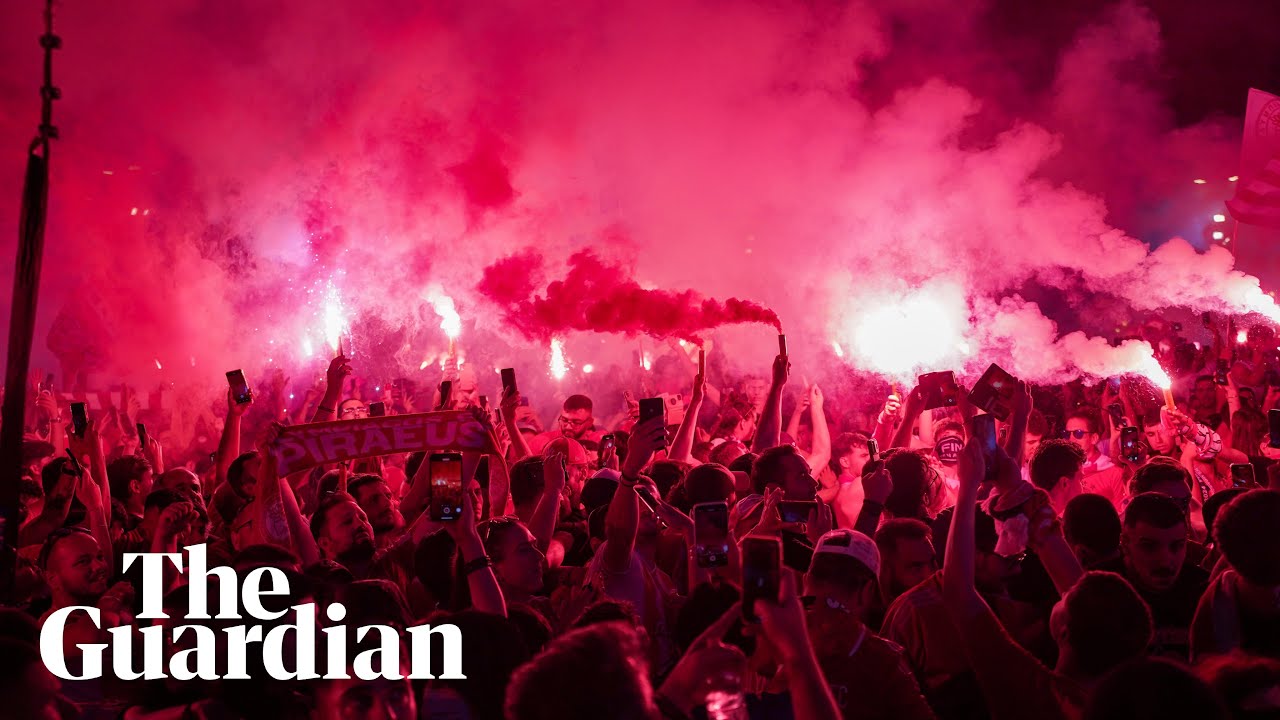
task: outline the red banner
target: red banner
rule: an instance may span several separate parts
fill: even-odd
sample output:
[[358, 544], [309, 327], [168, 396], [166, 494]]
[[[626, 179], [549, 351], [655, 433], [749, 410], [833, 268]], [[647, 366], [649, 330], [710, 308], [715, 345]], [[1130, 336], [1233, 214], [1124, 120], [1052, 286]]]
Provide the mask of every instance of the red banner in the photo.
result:
[[497, 453], [487, 428], [468, 411], [443, 411], [439, 412], [378, 417], [343, 421], [315, 423], [286, 427], [279, 435], [276, 446], [280, 475], [287, 475], [319, 465], [373, 456], [420, 451], [469, 451], [485, 453]]

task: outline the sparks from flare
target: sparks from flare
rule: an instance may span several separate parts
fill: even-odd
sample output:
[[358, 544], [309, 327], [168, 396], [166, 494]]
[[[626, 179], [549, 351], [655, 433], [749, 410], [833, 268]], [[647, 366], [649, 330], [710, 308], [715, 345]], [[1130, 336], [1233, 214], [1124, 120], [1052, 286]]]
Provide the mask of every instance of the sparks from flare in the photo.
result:
[[558, 338], [553, 338], [550, 343], [550, 358], [549, 369], [551, 374], [554, 379], [559, 380], [563, 379], [568, 372], [568, 368], [563, 349], [563, 342]]
[[331, 282], [327, 287], [323, 310], [322, 321], [324, 335], [331, 349], [337, 351], [342, 335], [347, 330], [347, 323], [341, 298], [336, 287]]
[[437, 315], [441, 318], [440, 327], [451, 341], [457, 339], [461, 332], [461, 319], [458, 313], [453, 299], [449, 296], [433, 290], [428, 295], [428, 299]]

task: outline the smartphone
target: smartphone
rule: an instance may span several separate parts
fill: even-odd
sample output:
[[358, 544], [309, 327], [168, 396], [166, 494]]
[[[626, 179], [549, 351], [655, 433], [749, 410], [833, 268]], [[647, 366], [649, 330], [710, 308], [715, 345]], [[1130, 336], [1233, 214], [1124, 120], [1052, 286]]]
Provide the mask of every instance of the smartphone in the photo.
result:
[[463, 511], [462, 454], [457, 452], [440, 452], [429, 455], [429, 463], [431, 488], [430, 519], [441, 522], [458, 520]]
[[779, 351], [779, 355], [786, 357], [788, 356], [788, 351], [786, 337], [783, 333], [778, 335]]
[[601, 439], [599, 449], [602, 454], [607, 450], [616, 448], [616, 436], [612, 433], [602, 435]]
[[369, 403], [368, 409], [370, 417], [382, 417], [386, 415], [386, 407], [385, 402], [381, 401]]
[[69, 459], [67, 466], [74, 475], [79, 477], [83, 477], [83, 467], [70, 448], [66, 448], [65, 451]]
[[1280, 448], [1280, 409], [1272, 409], [1268, 411], [1269, 433], [1269, 446], [1273, 448]]
[[52, 392], [53, 386], [54, 376], [52, 373], [48, 373], [45, 378], [45, 380], [39, 390]]
[[512, 392], [516, 392], [517, 388], [515, 370], [512, 368], [505, 368], [500, 371], [501, 380], [504, 396]]
[[449, 380], [441, 381], [439, 388], [440, 398], [439, 410], [450, 409], [452, 404], [452, 392], [453, 382]]
[[644, 398], [639, 401], [639, 414], [638, 425], [654, 418], [663, 418], [665, 426], [666, 410], [666, 405], [664, 399], [660, 397], [654, 398]]
[[488, 413], [490, 410], [489, 400], [487, 395], [478, 395], [478, 402], [481, 409]]
[[778, 503], [778, 511], [783, 523], [799, 523], [808, 522], [812, 511], [816, 508], [817, 503], [814, 501], [791, 501], [783, 500]]
[[86, 404], [82, 402], [71, 403], [72, 433], [78, 437], [84, 437], [87, 427], [87, 415]]
[[650, 488], [645, 485], [636, 485], [635, 491], [639, 498], [647, 505], [650, 512], [656, 512], [658, 505], [654, 496]]
[[919, 376], [918, 384], [924, 400], [924, 409], [930, 410], [942, 407], [953, 407], [957, 405], [959, 396], [959, 387], [955, 380], [954, 373], [950, 371], [930, 373]]
[[1237, 488], [1252, 488], [1257, 486], [1254, 467], [1251, 463], [1247, 463], [1230, 464], [1230, 475], [1232, 482], [1232, 487]]
[[781, 542], [778, 538], [748, 537], [741, 542], [742, 559], [742, 610], [744, 622], [756, 623], [760, 620], [754, 608], [755, 600], [760, 599], [776, 603], [779, 597], [782, 566], [781, 559], [782, 549]]
[[1214, 382], [1218, 385], [1224, 386], [1228, 384], [1228, 379], [1227, 377], [1230, 367], [1229, 359], [1220, 357], [1216, 361], [1214, 377]]
[[252, 401], [252, 393], [248, 385], [242, 370], [237, 369], [226, 373], [233, 399], [238, 404], [246, 404]]
[[145, 449], [148, 445], [148, 437], [145, 425], [139, 421], [136, 426], [140, 447]]
[[1121, 403], [1117, 402], [1113, 402], [1107, 406], [1107, 410], [1114, 424], [1117, 425], [1123, 426], [1124, 422], [1124, 409]]
[[878, 442], [874, 439], [868, 439], [867, 443], [867, 447], [869, 458], [868, 463], [879, 461], [879, 455]]
[[1122, 428], [1120, 435], [1121, 454], [1124, 459], [1131, 463], [1139, 463], [1142, 459], [1142, 448], [1140, 442], [1140, 432], [1139, 428], [1132, 426]]
[[698, 567], [705, 568], [726, 567], [729, 563], [729, 510], [726, 502], [709, 502], [696, 504], [692, 510], [695, 531], [694, 542], [696, 563]]
[[970, 400], [973, 405], [1003, 421], [1007, 421], [1012, 411], [1014, 394], [1016, 390], [1016, 379], [1010, 374], [996, 364], [992, 364], [973, 387], [970, 394]]
[[998, 438], [996, 426], [996, 417], [991, 414], [974, 415], [970, 420], [969, 427], [970, 437], [979, 443], [982, 450], [986, 471], [986, 476], [989, 480], [998, 473]]

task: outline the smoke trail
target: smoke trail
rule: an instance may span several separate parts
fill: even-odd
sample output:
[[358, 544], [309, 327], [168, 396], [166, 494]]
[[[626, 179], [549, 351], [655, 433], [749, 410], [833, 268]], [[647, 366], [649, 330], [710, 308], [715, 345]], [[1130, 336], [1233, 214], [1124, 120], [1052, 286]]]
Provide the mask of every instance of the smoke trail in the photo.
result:
[[622, 266], [606, 264], [589, 251], [578, 252], [568, 259], [568, 271], [564, 278], [549, 283], [543, 296], [532, 296], [526, 282], [513, 285], [510, 277], [525, 278], [538, 274], [543, 260], [532, 250], [497, 262], [486, 268], [479, 288], [482, 293], [503, 307], [506, 322], [531, 340], [548, 340], [571, 331], [615, 333], [631, 336], [649, 334], [660, 338], [673, 337], [701, 344], [699, 333], [728, 324], [765, 323], [781, 332], [781, 323], [773, 311], [751, 302], [732, 298], [723, 302], [703, 297], [692, 291], [676, 292], [643, 288], [628, 277], [628, 273]]

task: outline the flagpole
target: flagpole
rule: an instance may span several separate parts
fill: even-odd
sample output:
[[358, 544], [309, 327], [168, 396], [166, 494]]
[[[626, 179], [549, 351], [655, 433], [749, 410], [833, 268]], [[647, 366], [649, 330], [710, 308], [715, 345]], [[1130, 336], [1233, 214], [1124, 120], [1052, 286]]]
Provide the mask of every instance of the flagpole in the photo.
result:
[[50, 142], [59, 135], [52, 121], [52, 103], [61, 96], [52, 79], [53, 51], [61, 46], [61, 39], [53, 33], [53, 0], [47, 0], [44, 12], [45, 30], [39, 41], [44, 51], [41, 120], [36, 137], [29, 144], [20, 215], [19, 238], [11, 306], [4, 398], [0, 416], [0, 520], [3, 524], [4, 545], [0, 554], [0, 603], [14, 600], [20, 475], [23, 464], [22, 451], [29, 369], [48, 205]]

